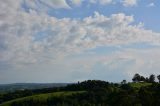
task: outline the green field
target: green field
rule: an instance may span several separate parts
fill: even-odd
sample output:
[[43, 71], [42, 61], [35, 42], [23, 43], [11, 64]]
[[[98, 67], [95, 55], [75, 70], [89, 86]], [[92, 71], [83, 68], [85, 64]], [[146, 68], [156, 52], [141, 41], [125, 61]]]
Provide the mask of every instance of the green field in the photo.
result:
[[4, 103], [0, 104], [0, 106], [9, 106], [14, 102], [20, 102], [26, 100], [41, 101], [45, 101], [49, 98], [52, 97], [65, 96], [69, 96], [73, 94], [76, 94], [85, 93], [85, 91], [65, 91], [63, 92], [59, 92], [49, 93], [36, 95], [25, 97], [12, 100]]
[[129, 84], [131, 87], [139, 89], [139, 88], [152, 85], [152, 83], [143, 82], [139, 82], [137, 83], [131, 83]]

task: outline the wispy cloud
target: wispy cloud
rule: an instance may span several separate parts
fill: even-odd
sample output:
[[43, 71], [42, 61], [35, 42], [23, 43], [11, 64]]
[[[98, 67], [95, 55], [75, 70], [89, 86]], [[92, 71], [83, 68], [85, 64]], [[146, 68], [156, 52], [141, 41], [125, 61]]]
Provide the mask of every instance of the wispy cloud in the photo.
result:
[[41, 3], [47, 4], [46, 5], [51, 7], [54, 8], [70, 8], [66, 1], [67, 0], [41, 0]]
[[80, 6], [82, 4], [83, 0], [70, 0], [70, 1], [73, 5]]
[[128, 7], [137, 5], [137, 0], [122, 0], [122, 2], [123, 6]]
[[148, 3], [147, 7], [154, 7], [155, 5], [153, 2], [149, 4]]
[[111, 4], [113, 0], [89, 0], [90, 3], [98, 3], [102, 5]]

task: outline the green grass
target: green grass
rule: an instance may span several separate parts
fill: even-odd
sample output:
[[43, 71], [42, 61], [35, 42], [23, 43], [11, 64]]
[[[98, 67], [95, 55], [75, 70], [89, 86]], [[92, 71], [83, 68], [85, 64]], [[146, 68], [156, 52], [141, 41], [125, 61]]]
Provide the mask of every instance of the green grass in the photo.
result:
[[20, 98], [16, 99], [6, 102], [5, 102], [1, 104], [0, 105], [1, 106], [9, 106], [14, 102], [20, 102], [26, 100], [31, 100], [31, 99], [35, 101], [45, 101], [49, 98], [52, 97], [65, 96], [69, 96], [73, 94], [78, 94], [87, 92], [85, 91], [65, 91], [63, 92], [58, 92], [43, 94], [36, 95]]
[[131, 87], [139, 89], [139, 88], [152, 85], [152, 83], [140, 82], [138, 83], [130, 83]]

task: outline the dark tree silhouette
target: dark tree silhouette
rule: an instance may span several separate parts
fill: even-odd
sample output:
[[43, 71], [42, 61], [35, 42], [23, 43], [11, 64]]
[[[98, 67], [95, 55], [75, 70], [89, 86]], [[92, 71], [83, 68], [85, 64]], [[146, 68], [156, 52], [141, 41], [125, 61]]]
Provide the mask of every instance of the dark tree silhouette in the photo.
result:
[[159, 81], [160, 84], [160, 75], [158, 75], [157, 78]]
[[149, 82], [149, 78], [147, 76], [145, 79], [145, 82]]
[[146, 81], [145, 77], [141, 76], [140, 79], [140, 81], [144, 81], [145, 82]]
[[132, 79], [133, 82], [139, 82], [141, 79], [141, 77], [137, 72]]
[[122, 84], [126, 84], [127, 82], [128, 81], [124, 80], [120, 83]]
[[149, 78], [149, 82], [151, 83], [155, 82], [155, 75], [151, 74]]

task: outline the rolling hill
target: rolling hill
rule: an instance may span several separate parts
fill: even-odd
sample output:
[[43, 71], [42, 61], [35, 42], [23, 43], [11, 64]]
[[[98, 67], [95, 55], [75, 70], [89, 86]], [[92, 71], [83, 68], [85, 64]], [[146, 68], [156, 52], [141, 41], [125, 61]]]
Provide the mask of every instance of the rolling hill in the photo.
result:
[[36, 102], [39, 101], [41, 101], [43, 103], [47, 102], [47, 99], [50, 98], [54, 97], [67, 96], [65, 97], [75, 94], [85, 93], [85, 91], [65, 91], [63, 92], [58, 92], [43, 94], [36, 95], [25, 97], [24, 97], [16, 99], [6, 102], [5, 101], [2, 105], [1, 103], [0, 106], [11, 106], [16, 102], [17, 103], [21, 103], [32, 100]]
[[154, 82], [153, 83], [149, 82], [141, 82], [121, 83], [112, 83], [99, 80], [88, 80], [81, 82], [77, 83], [68, 85], [64, 87], [60, 87], [43, 89], [20, 91], [18, 92], [16, 91], [12, 93], [5, 93], [0, 95], [0, 106], [159, 106], [160, 102], [160, 83]]

